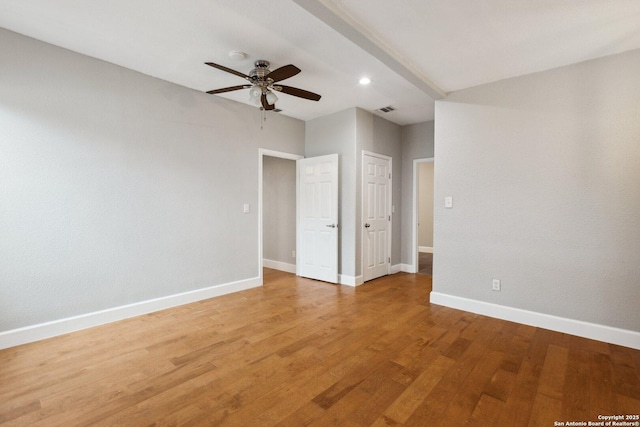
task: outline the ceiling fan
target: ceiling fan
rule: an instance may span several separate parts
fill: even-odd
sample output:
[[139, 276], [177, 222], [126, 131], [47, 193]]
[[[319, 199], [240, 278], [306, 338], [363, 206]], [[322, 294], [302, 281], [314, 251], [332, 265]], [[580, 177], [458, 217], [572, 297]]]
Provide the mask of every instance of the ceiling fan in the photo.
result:
[[205, 64], [243, 78], [251, 84], [240, 85], [208, 91], [205, 93], [212, 94], [216, 94], [244, 89], [250, 89], [250, 97], [252, 101], [259, 105], [265, 110], [273, 110], [278, 99], [274, 92], [280, 92], [310, 100], [317, 101], [322, 97], [312, 92], [297, 88], [274, 83], [276, 83], [296, 75], [302, 71], [298, 68], [291, 64], [283, 66], [272, 71], [269, 68], [269, 62], [264, 60], [257, 60], [254, 64], [255, 68], [247, 75], [240, 72], [212, 62], [206, 62]]

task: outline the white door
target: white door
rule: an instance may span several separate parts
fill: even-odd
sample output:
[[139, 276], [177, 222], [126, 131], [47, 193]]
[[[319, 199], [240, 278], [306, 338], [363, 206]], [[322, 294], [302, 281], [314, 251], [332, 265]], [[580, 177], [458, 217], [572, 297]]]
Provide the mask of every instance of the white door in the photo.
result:
[[299, 221], [298, 234], [298, 275], [333, 283], [338, 283], [338, 154], [322, 156], [298, 160]]
[[385, 156], [379, 156], [368, 154], [363, 154], [362, 180], [363, 184], [363, 219], [362, 223], [363, 229], [363, 280], [368, 281], [389, 274], [390, 264], [391, 196], [391, 159]]

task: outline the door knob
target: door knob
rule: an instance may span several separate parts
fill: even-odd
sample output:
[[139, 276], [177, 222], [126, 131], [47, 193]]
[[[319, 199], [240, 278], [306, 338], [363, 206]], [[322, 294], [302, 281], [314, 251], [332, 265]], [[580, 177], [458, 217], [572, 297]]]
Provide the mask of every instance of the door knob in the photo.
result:
[[365, 223], [364, 227], [367, 228], [369, 228], [371, 225], [369, 223]]
[[326, 225], [326, 227], [335, 228], [336, 228], [336, 224], [330, 224]]

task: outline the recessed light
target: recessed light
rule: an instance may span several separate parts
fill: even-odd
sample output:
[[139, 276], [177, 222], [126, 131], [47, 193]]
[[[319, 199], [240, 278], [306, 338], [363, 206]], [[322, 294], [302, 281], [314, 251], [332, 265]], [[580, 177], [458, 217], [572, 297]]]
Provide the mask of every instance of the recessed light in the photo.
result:
[[367, 77], [363, 77], [359, 80], [359, 84], [363, 85], [367, 85], [371, 83], [371, 79]]

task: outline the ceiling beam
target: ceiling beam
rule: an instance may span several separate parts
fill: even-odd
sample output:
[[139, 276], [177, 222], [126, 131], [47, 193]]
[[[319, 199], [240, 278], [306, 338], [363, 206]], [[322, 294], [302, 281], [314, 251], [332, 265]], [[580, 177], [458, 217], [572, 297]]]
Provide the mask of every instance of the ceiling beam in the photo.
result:
[[401, 76], [435, 100], [444, 98], [446, 93], [414, 66], [402, 58], [369, 30], [330, 1], [326, 0], [292, 0], [297, 4], [355, 44], [379, 60], [392, 70]]

